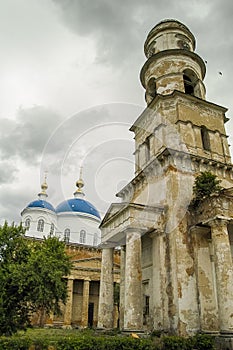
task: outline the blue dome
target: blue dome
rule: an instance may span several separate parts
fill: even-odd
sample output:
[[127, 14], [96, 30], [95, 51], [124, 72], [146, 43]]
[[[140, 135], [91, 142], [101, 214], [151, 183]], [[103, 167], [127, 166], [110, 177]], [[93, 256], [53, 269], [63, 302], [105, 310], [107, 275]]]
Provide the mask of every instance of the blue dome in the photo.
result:
[[53, 206], [48, 202], [47, 201], [38, 199], [38, 200], [33, 201], [28, 204], [27, 208], [41, 208], [50, 210], [55, 212], [55, 210]]
[[57, 206], [56, 211], [57, 213], [68, 212], [79, 212], [83, 213], [90, 214], [99, 218], [100, 220], [100, 215], [96, 208], [89, 202], [83, 199], [78, 198], [75, 198], [64, 201]]

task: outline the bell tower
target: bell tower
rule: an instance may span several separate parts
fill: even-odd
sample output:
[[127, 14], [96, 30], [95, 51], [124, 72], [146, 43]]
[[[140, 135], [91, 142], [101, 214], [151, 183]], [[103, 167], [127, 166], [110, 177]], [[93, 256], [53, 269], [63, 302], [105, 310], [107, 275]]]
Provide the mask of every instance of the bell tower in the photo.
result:
[[146, 101], [148, 105], [157, 94], [167, 95], [176, 90], [204, 99], [205, 99], [205, 88], [203, 81], [206, 72], [205, 65], [202, 59], [194, 52], [195, 48], [195, 39], [193, 35], [185, 25], [173, 20], [165, 20], [156, 25], [149, 33], [144, 46], [144, 50], [147, 60], [141, 71], [141, 81], [143, 86], [146, 90]]
[[205, 95], [206, 90], [203, 82], [206, 71], [205, 63], [195, 51], [195, 38], [188, 28], [178, 21], [169, 19], [159, 23], [150, 31], [144, 45], [144, 49], [147, 60], [141, 69], [140, 78], [145, 91], [145, 98], [148, 106], [130, 129], [135, 133], [135, 154], [136, 174], [143, 170], [150, 161], [166, 148], [186, 152], [192, 156], [196, 156], [201, 161], [215, 163], [221, 168], [223, 164], [231, 164], [230, 154], [224, 124], [228, 120], [225, 115], [226, 108], [207, 101]]
[[[159, 23], [149, 32], [144, 48], [147, 60], [141, 70], [140, 79], [145, 90], [146, 108], [130, 128], [135, 134], [135, 176], [117, 195], [123, 201], [111, 204], [100, 226], [102, 234], [103, 252], [99, 311], [99, 325], [108, 328], [112, 326], [107, 321], [112, 319], [112, 309], [108, 306], [113, 304], [112, 281], [112, 254], [114, 247], [121, 246], [120, 317], [120, 328], [127, 331], [153, 330], [185, 336], [202, 332], [210, 334], [221, 334], [221, 342], [229, 341], [233, 344], [233, 221], [233, 171], [225, 127], [227, 109], [206, 100], [204, 80], [206, 70], [205, 63], [195, 52], [195, 38], [188, 28], [178, 21], [169, 19]], [[222, 190], [202, 198], [197, 206], [192, 203], [194, 178], [204, 172], [212, 172], [221, 182]], [[222, 347], [233, 349], [233, 346]]]

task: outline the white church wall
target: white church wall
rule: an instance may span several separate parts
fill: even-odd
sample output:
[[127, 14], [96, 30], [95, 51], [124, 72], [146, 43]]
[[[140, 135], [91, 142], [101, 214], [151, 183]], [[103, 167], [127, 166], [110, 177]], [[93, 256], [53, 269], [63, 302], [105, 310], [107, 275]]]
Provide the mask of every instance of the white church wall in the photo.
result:
[[[26, 229], [26, 236], [37, 238], [41, 238], [46, 237], [52, 233], [51, 230], [51, 226], [53, 223], [54, 227], [54, 234], [55, 232], [55, 228], [57, 224], [57, 220], [56, 213], [53, 212], [46, 209], [32, 208], [33, 209], [28, 208], [23, 211], [22, 216], [22, 225], [27, 228], [26, 220], [29, 219], [30, 221], [30, 225], [28, 229]], [[44, 224], [40, 225], [39, 224], [39, 220], [43, 220]]]
[[79, 243], [89, 245], [96, 245], [100, 244], [100, 239], [101, 235], [98, 227], [100, 223], [100, 220], [90, 215], [84, 213], [80, 214], [78, 213], [73, 212], [67, 213], [58, 214], [57, 219], [58, 217], [58, 223], [57, 228], [56, 235], [64, 239], [65, 229], [71, 230], [70, 231], [69, 243]]

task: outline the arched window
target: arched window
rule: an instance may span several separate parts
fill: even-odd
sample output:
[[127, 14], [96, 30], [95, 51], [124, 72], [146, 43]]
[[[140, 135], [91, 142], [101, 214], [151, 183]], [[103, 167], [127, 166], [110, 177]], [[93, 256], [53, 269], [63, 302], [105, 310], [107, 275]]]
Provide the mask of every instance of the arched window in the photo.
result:
[[195, 95], [195, 89], [198, 79], [196, 75], [192, 70], [188, 69], [185, 69], [183, 73], [184, 87], [185, 93], [189, 95]]
[[30, 220], [28, 217], [25, 222], [25, 226], [26, 230], [29, 230], [30, 226]]
[[147, 137], [144, 143], [145, 147], [145, 157], [147, 163], [150, 159], [150, 139], [151, 138]]
[[70, 229], [66, 228], [64, 231], [64, 239], [65, 243], [69, 243], [70, 239]]
[[80, 233], [80, 243], [86, 243], [86, 231], [85, 230], [81, 230]]
[[203, 148], [205, 150], [210, 151], [210, 143], [209, 134], [207, 128], [205, 126], [201, 126], [201, 136]]
[[50, 231], [50, 235], [53, 235], [55, 226], [53, 225], [55, 224], [51, 223]]
[[93, 241], [93, 245], [96, 246], [98, 243], [98, 238], [97, 233], [94, 233]]
[[156, 82], [155, 78], [151, 78], [148, 83], [147, 88], [148, 93], [151, 98], [154, 99], [154, 96], [155, 98], [157, 94], [156, 89]]
[[37, 231], [42, 232], [44, 231], [44, 220], [43, 219], [39, 219], [38, 222], [37, 227]]

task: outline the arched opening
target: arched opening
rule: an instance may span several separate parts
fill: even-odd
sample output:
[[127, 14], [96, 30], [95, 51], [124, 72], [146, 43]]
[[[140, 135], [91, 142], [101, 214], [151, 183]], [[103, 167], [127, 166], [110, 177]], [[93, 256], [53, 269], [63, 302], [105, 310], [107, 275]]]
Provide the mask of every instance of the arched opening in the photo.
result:
[[65, 243], [69, 243], [70, 239], [70, 229], [68, 228], [67, 227], [64, 231], [64, 241]]
[[86, 243], [86, 231], [85, 230], [81, 230], [80, 233], [80, 243]]
[[145, 159], [147, 163], [150, 159], [150, 139], [151, 138], [147, 137], [144, 143], [145, 145]]
[[195, 96], [195, 88], [197, 84], [198, 79], [196, 75], [192, 70], [188, 69], [185, 69], [183, 73], [184, 89], [186, 94], [190, 95]]
[[52, 222], [50, 229], [50, 235], [53, 235], [55, 226], [54, 225]]
[[148, 83], [147, 88], [148, 95], [151, 97], [151, 100], [155, 98], [157, 94], [156, 89], [156, 82], [155, 78], [151, 78]]
[[27, 231], [30, 229], [30, 220], [28, 217], [25, 222], [25, 227]]
[[210, 151], [210, 142], [208, 129], [204, 126], [201, 126], [201, 136], [203, 148], [205, 150]]
[[37, 229], [38, 232], [43, 232], [44, 230], [44, 220], [43, 219], [40, 219], [38, 220]]

